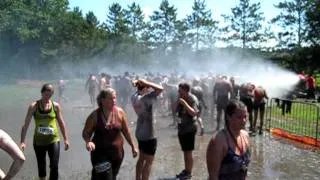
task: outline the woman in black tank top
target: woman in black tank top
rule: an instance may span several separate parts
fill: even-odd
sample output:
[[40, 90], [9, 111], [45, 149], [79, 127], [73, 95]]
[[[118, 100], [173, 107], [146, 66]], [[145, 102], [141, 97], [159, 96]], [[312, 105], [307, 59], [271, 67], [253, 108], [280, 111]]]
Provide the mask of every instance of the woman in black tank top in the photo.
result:
[[241, 102], [237, 100], [231, 100], [228, 104], [226, 110], [226, 123], [225, 128], [217, 133], [215, 137], [212, 138], [208, 146], [207, 153], [207, 165], [209, 176], [209, 180], [242, 180], [246, 179], [248, 166], [250, 162], [249, 136], [247, 132], [243, 129], [246, 123], [247, 119], [247, 113], [246, 106]]
[[136, 146], [133, 142], [132, 138], [127, 122], [126, 116], [123, 110], [115, 105], [116, 95], [114, 89], [108, 88], [101, 91], [97, 98], [97, 100], [99, 107], [91, 113], [87, 119], [82, 135], [86, 143], [86, 149], [90, 152], [91, 156], [91, 160], [93, 168], [92, 171], [92, 180], [115, 180], [124, 157], [123, 142], [122, 134], [126, 138], [132, 149], [133, 157], [136, 157], [138, 152]]

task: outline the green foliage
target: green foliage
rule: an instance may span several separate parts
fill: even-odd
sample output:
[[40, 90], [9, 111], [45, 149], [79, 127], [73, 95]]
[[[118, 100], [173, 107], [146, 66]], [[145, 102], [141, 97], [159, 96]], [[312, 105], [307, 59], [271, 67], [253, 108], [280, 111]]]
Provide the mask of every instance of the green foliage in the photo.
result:
[[309, 0], [308, 8], [306, 14], [306, 22], [308, 26], [307, 30], [306, 28], [308, 39], [312, 44], [320, 44], [320, 1], [318, 0]]
[[284, 30], [280, 32], [278, 34], [278, 39], [279, 45], [277, 45], [281, 48], [294, 48], [295, 46], [300, 47], [301, 47], [302, 43], [306, 42], [306, 25], [305, 14], [308, 8], [308, 0], [294, 0], [290, 1], [286, 1], [278, 3], [275, 7], [281, 10], [280, 14], [276, 16], [276, 17], [272, 19], [272, 22], [277, 24], [281, 26]]
[[[0, 0], [0, 64], [6, 64], [0, 67], [1, 74], [15, 78], [24, 76], [29, 77], [44, 78], [43, 73], [53, 76], [60, 76], [61, 70], [65, 64], [76, 66], [80, 64], [89, 64], [88, 68], [98, 69], [101, 64], [111, 65], [118, 64], [126, 64], [139, 67], [160, 62], [166, 66], [176, 66], [180, 57], [205, 59], [213, 55], [215, 42], [225, 40], [230, 46], [226, 49], [233, 49], [238, 46], [245, 48], [253, 48], [249, 53], [253, 52], [260, 54], [287, 68], [311, 71], [316, 71], [320, 69], [319, 61], [320, 25], [319, 0], [295, 0], [280, 2], [276, 7], [282, 10], [280, 14], [273, 19], [274, 24], [270, 24], [262, 29], [263, 14], [260, 10], [260, 3], [251, 4], [249, 0], [239, 0], [239, 4], [231, 10], [231, 15], [223, 15], [229, 26], [223, 27], [221, 32], [217, 32], [218, 24], [212, 17], [212, 12], [207, 8], [205, 0], [194, 0], [191, 13], [182, 19], [177, 19], [177, 8], [170, 4], [168, 0], [163, 0], [157, 10], [147, 19], [144, 15], [139, 4], [133, 3], [124, 8], [117, 2], [106, 8], [106, 19], [100, 22], [93, 12], [83, 13], [79, 6], [70, 10], [68, 0]], [[276, 40], [280, 43], [278, 47], [262, 47], [261, 42], [269, 40], [274, 37], [272, 29], [275, 24], [285, 27], [285, 30], [279, 33]], [[22, 69], [17, 73], [11, 73], [12, 69]], [[242, 51], [238, 47], [237, 51]]]
[[[300, 103], [293, 103], [292, 106], [291, 113], [286, 114], [282, 116], [282, 110], [274, 105], [267, 109], [266, 112], [267, 117], [271, 119], [271, 121], [269, 121], [271, 129], [272, 128], [280, 128], [301, 136], [316, 137], [317, 135], [317, 131], [316, 127], [317, 125], [317, 121], [319, 121], [319, 107], [315, 105], [306, 104]], [[319, 136], [319, 132], [318, 132], [318, 138]]]
[[163, 0], [161, 3], [158, 11], [154, 11], [152, 16], [150, 17], [151, 19], [151, 26], [150, 31], [151, 29], [152, 40], [156, 48], [157, 47], [158, 48], [160, 53], [162, 53], [166, 54], [167, 51], [174, 39], [175, 35], [175, 26], [177, 22], [177, 10], [174, 6], [170, 6], [168, 0]]
[[128, 26], [130, 33], [130, 35], [136, 39], [140, 39], [137, 37], [141, 37], [141, 34], [146, 27], [146, 25], [144, 21], [144, 16], [140, 6], [135, 3], [132, 3], [129, 7], [128, 5], [128, 10], [125, 10], [125, 14], [126, 22]]
[[228, 32], [232, 34], [224, 39], [228, 41], [233, 40], [241, 41], [242, 48], [253, 47], [255, 43], [259, 43], [261, 41], [262, 31], [261, 33], [262, 27], [262, 21], [264, 20], [263, 13], [259, 11], [261, 10], [260, 3], [254, 3], [250, 4], [250, 0], [240, 0], [240, 3], [235, 7], [231, 9], [232, 13], [231, 15], [223, 15], [226, 21], [230, 24], [221, 31], [228, 33]]
[[207, 10], [205, 0], [194, 0], [194, 3], [192, 9], [193, 10], [192, 14], [187, 16], [188, 32], [188, 37], [192, 39], [190, 39], [192, 43], [195, 43], [195, 48], [198, 52], [200, 43], [202, 47], [203, 46], [210, 45], [214, 43], [214, 39], [213, 35], [216, 30], [217, 30], [217, 26], [218, 22], [217, 21], [213, 21], [212, 16], [211, 10]]

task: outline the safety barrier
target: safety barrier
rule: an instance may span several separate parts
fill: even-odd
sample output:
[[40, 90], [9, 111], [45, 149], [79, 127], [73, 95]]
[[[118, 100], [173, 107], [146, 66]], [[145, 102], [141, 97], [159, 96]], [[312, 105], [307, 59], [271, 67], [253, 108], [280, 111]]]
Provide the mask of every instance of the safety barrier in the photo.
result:
[[320, 147], [319, 121], [320, 117], [320, 108], [317, 104], [309, 102], [298, 101], [286, 99], [273, 98], [268, 101], [265, 115], [266, 119], [266, 129], [270, 131], [273, 134], [294, 140], [300, 142], [311, 145]]

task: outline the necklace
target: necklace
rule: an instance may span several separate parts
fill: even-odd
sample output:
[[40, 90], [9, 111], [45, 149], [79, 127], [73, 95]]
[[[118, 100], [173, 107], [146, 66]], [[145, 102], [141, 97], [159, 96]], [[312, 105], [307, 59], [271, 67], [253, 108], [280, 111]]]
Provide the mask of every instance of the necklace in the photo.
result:
[[111, 124], [109, 122], [109, 118], [107, 118], [103, 109], [104, 108], [100, 108], [102, 109], [102, 113], [104, 118], [105, 128], [107, 129], [111, 128]]
[[229, 135], [230, 133], [231, 138], [236, 146], [239, 150], [240, 151], [240, 155], [244, 154], [243, 153], [243, 147], [242, 138], [240, 134], [239, 134], [241, 142], [241, 144], [242, 148], [239, 147], [241, 146], [239, 146], [235, 137], [230, 130], [228, 126], [227, 128]]

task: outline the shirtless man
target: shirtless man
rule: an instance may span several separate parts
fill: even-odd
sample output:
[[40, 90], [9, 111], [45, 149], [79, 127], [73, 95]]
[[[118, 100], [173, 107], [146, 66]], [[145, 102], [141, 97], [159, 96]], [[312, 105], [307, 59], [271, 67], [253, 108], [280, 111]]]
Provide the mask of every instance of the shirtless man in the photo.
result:
[[117, 84], [116, 90], [118, 93], [118, 98], [119, 106], [122, 107], [125, 112], [127, 112], [127, 106], [129, 102], [130, 97], [132, 88], [131, 86], [132, 82], [130, 77], [129, 72], [125, 72], [124, 75], [119, 77]]
[[99, 86], [100, 91], [103, 89], [110, 88], [111, 86], [110, 80], [110, 76], [109, 76], [105, 73], [101, 73], [100, 77]]
[[235, 99], [240, 100], [240, 97], [238, 97], [239, 93], [240, 86], [239, 85], [235, 83], [235, 78], [234, 77], [230, 77], [230, 82], [232, 86], [233, 92], [231, 99]]
[[6, 132], [1, 129], [0, 130], [0, 148], [7, 152], [11, 157], [13, 159], [13, 163], [11, 165], [9, 170], [7, 174], [5, 174], [0, 168], [0, 180], [9, 180], [13, 178], [18, 172], [21, 168], [25, 160], [25, 157], [23, 153], [19, 148], [18, 146]]
[[253, 106], [254, 112], [253, 129], [254, 134], [256, 131], [256, 125], [258, 116], [258, 112], [260, 116], [260, 121], [259, 134], [262, 134], [263, 124], [264, 119], [264, 115], [265, 109], [266, 99], [268, 99], [268, 96], [265, 89], [260, 86], [259, 86], [254, 89], [254, 101]]
[[253, 106], [254, 88], [253, 84], [249, 83], [244, 83], [246, 84], [242, 84], [240, 88], [240, 100], [247, 106], [247, 110], [249, 117], [250, 128], [248, 129], [251, 131], [253, 131]]
[[233, 93], [231, 83], [228, 81], [226, 76], [221, 77], [223, 78], [217, 79], [217, 80], [213, 90], [213, 95], [214, 103], [216, 104], [217, 114], [217, 125], [216, 130], [219, 130], [220, 128], [220, 124], [222, 113], [222, 111], [225, 115], [225, 110], [228, 103]]

